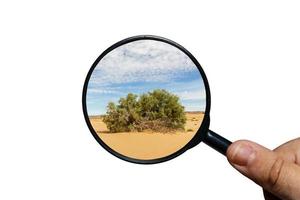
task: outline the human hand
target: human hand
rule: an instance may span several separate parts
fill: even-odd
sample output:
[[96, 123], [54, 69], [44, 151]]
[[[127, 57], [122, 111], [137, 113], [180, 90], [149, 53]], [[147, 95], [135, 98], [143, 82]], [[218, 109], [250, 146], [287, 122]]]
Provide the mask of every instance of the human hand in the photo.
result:
[[231, 165], [244, 175], [263, 187], [264, 191], [264, 196], [266, 200], [274, 200], [278, 199], [287, 200], [300, 200], [300, 138], [297, 138], [282, 145], [272, 151], [260, 145], [250, 141], [243, 140], [232, 143], [227, 150], [227, 158]]

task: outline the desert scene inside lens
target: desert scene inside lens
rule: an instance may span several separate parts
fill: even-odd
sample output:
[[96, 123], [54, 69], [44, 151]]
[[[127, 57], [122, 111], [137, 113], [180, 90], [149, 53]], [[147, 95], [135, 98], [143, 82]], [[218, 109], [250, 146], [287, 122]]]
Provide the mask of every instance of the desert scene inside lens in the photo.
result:
[[206, 97], [205, 89], [202, 77], [198, 69], [190, 58], [183, 52], [179, 49], [167, 43], [153, 40], [139, 40], [125, 44], [114, 49], [102, 58], [93, 71], [88, 84], [86, 99], [86, 106], [90, 122], [94, 130], [101, 140], [113, 150], [127, 157], [142, 160], [149, 160], [161, 158], [168, 156], [176, 152], [185, 146], [195, 135], [200, 127], [204, 117]]

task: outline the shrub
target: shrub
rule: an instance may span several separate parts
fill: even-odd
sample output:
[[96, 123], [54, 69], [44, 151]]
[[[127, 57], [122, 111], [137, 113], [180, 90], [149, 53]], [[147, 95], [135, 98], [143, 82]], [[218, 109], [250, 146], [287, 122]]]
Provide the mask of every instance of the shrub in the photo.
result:
[[111, 132], [143, 131], [141, 130], [150, 129], [155, 131], [164, 130], [183, 129], [186, 119], [184, 111], [184, 107], [179, 103], [179, 97], [164, 90], [157, 89], [157, 90], [143, 94], [138, 98], [138, 96], [130, 93], [124, 98], [120, 98], [118, 106], [111, 102], [107, 105], [107, 112], [103, 120], [106, 125]]

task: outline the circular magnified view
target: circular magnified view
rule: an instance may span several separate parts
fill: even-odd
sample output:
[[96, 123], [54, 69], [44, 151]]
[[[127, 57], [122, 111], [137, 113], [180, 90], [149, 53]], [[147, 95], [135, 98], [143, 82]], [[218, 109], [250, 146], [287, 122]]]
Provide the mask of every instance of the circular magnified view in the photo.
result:
[[163, 41], [147, 39], [142, 39], [133, 41], [119, 46], [108, 52], [97, 64], [93, 70], [88, 82], [85, 100], [88, 119], [97, 136], [111, 149], [126, 157], [141, 160], [149, 160], [161, 158], [171, 155], [183, 148], [195, 135], [200, 127], [203, 120], [206, 106], [206, 93], [203, 79], [197, 67], [188, 55], [177, 47]]

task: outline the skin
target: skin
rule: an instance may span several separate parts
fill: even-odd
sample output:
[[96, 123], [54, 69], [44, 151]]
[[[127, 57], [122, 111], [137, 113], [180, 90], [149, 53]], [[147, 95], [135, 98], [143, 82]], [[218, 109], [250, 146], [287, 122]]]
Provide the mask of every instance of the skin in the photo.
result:
[[260, 145], [250, 141], [244, 140], [240, 140], [235, 142], [230, 145], [227, 151], [227, 158], [230, 164], [241, 173], [252, 180], [263, 188], [264, 196], [266, 200], [300, 200], [300, 138], [297, 138], [281, 145], [272, 151]]

